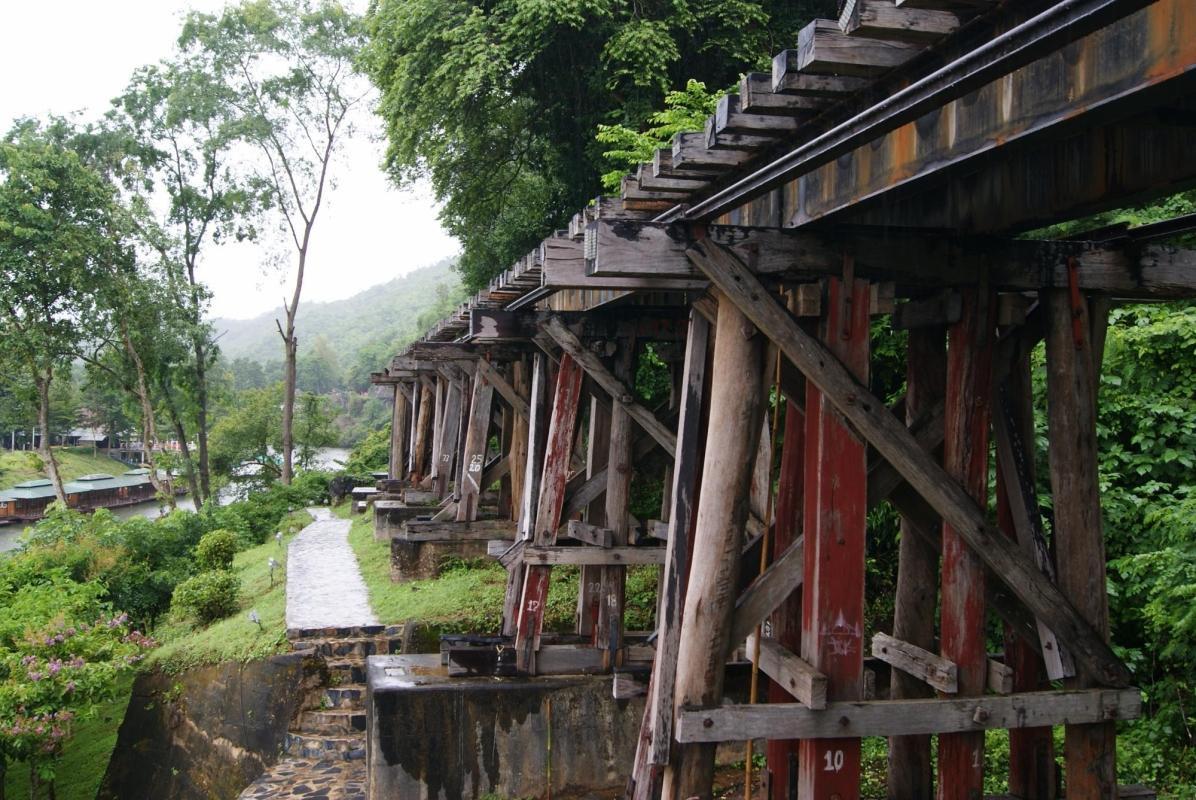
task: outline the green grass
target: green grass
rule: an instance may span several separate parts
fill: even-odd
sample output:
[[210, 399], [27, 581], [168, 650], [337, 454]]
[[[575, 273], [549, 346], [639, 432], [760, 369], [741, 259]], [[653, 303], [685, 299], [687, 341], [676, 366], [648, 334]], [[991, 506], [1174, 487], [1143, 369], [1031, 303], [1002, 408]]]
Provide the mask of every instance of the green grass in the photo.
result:
[[[247, 661], [285, 651], [285, 589], [286, 545], [297, 531], [311, 522], [311, 517], [304, 509], [284, 517], [281, 529], [285, 535], [282, 548], [274, 540], [236, 554], [233, 567], [242, 582], [241, 608], [236, 614], [204, 628], [173, 614], [153, 632], [161, 645], [146, 661], [147, 668], [160, 668], [169, 672], [176, 672], [192, 666], [230, 661]], [[268, 560], [273, 556], [283, 567], [275, 571], [274, 584], [271, 588]], [[247, 616], [250, 609], [258, 611], [261, 627], [251, 622]]]
[[[100, 454], [94, 456], [90, 447], [64, 448], [53, 448], [60, 472], [64, 480], [72, 480], [86, 474], [96, 473], [120, 474], [130, 468], [127, 464]], [[0, 450], [0, 487], [9, 487], [28, 480], [47, 477], [40, 457], [33, 451], [16, 451]]]
[[[112, 700], [99, 706], [94, 715], [81, 720], [77, 724], [73, 736], [66, 745], [63, 757], [57, 765], [56, 793], [58, 800], [94, 800], [97, 791], [116, 743], [118, 730], [130, 698], [133, 677], [125, 676], [117, 686]], [[19, 800], [29, 797], [29, 778], [27, 765], [13, 764], [5, 781], [6, 797]]]
[[[352, 521], [349, 539], [358, 560], [375, 614], [387, 625], [413, 620], [441, 632], [497, 633], [500, 627], [506, 582], [506, 571], [494, 561], [451, 561], [437, 579], [395, 583], [390, 579], [390, 543], [376, 541], [373, 536], [372, 514], [352, 514], [347, 503], [333, 510], [339, 516]], [[573, 631], [579, 576], [577, 567], [555, 567], [552, 573], [544, 630]], [[629, 569], [627, 588], [627, 621], [629, 629], [645, 630], [651, 625], [655, 604], [656, 567]]]

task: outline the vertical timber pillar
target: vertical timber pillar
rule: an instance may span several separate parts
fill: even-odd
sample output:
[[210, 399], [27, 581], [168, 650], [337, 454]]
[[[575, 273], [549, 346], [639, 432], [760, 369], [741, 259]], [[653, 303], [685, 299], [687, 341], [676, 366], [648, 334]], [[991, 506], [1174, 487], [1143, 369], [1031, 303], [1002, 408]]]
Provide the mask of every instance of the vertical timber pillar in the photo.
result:
[[409, 402], [401, 384], [397, 383], [394, 386], [394, 403], [392, 412], [390, 450], [389, 459], [389, 477], [393, 480], [400, 480], [406, 476], [406, 451]]
[[[912, 528], [918, 522], [902, 518], [893, 628], [894, 637], [932, 652], [935, 648], [935, 631], [938, 573], [938, 552]], [[946, 330], [940, 326], [911, 329], [908, 334], [906, 412], [907, 425], [913, 423], [943, 399], [946, 379]], [[887, 797], [892, 800], [920, 797], [929, 798], [933, 793], [933, 771], [931, 759], [931, 736], [923, 735], [889, 738]], [[891, 695], [894, 700], [933, 697], [933, 690], [923, 682], [899, 670], [892, 670]]]
[[[621, 398], [612, 397], [605, 500], [606, 525], [612, 532], [612, 545], [625, 546], [629, 539], [628, 519], [633, 468], [632, 459], [632, 440], [634, 424], [626, 405]], [[603, 665], [606, 670], [620, 665], [623, 646], [623, 620], [626, 574], [626, 566], [604, 566], [602, 570], [602, 597], [596, 634], [597, 645], [603, 652]], [[615, 376], [626, 385], [633, 385], [636, 345], [634, 337], [619, 340], [619, 349], [616, 357]]]
[[[674, 714], [683, 707], [716, 707], [722, 700], [726, 656], [733, 645], [729, 640], [748, 505], [748, 492], [756, 456], [765, 395], [763, 380], [763, 339], [735, 305], [724, 300], [718, 306], [712, 374], [710, 412], [689, 579], [682, 618], [674, 694]], [[663, 800], [711, 799], [715, 748], [713, 744], [676, 744], [664, 777]]]
[[[610, 437], [611, 407], [591, 396], [589, 419], [586, 476], [590, 478], [607, 468]], [[580, 569], [576, 633], [593, 637], [598, 618], [602, 595], [602, 570], [600, 566], [584, 565]], [[606, 526], [606, 503], [604, 495], [590, 503], [586, 510], [586, 521], [597, 526]]]
[[457, 521], [476, 521], [481, 493], [486, 489], [481, 484], [488, 444], [494, 387], [484, 379], [482, 370], [478, 369], [475, 374], [472, 395], [468, 413], [464, 447], [462, 451], [459, 482], [456, 492], [458, 498]]
[[[865, 443], [848, 428], [831, 402], [813, 383], [807, 380], [804, 514], [805, 560], [803, 587], [801, 654], [809, 664], [827, 676], [827, 700], [856, 700], [862, 697], [867, 464]], [[866, 386], [869, 379], [870, 343], [870, 287], [867, 281], [832, 278], [827, 281], [826, 303], [821, 320], [821, 336], [831, 352]], [[799, 797], [803, 800], [859, 800], [861, 748], [859, 739], [802, 739], [799, 748]]]
[[[561, 358], [554, 395], [535, 517], [532, 541], [537, 545], [551, 545], [555, 542], [564, 504], [566, 484], [572, 455], [583, 373], [582, 367], [566, 352]], [[535, 673], [535, 654], [538, 649], [549, 585], [551, 567], [543, 565], [528, 565], [525, 569], [516, 633], [516, 666], [522, 672]]]
[[[1024, 471], [1024, 477], [1007, 468], [1008, 461], [999, 458], [997, 464], [997, 515], [999, 528], [1015, 541], [1021, 538], [1014, 516], [1013, 503], [1025, 503], [1020, 481], [1024, 480], [1032, 487], [1035, 483], [1035, 461], [1032, 448], [1035, 438], [1030, 362], [1028, 353], [1018, 353], [1009, 367], [994, 415], [1003, 415], [999, 420], [994, 416], [994, 431], [1001, 425], [1007, 425], [1006, 437], [1017, 443], [1017, 450], [1009, 455], [1021, 455], [1018, 466]], [[1027, 800], [1054, 800], [1056, 793], [1056, 775], [1052, 729], [1048, 727], [1010, 729], [1009, 791], [1012, 795]], [[1047, 688], [1041, 652], [1019, 636], [1007, 623], [1004, 634], [1005, 663], [1013, 670], [1013, 692], [1038, 691]], [[1001, 453], [1002, 439], [998, 433], [998, 452]]]
[[429, 470], [430, 442], [432, 435], [432, 420], [434, 408], [434, 398], [432, 388], [428, 385], [431, 381], [421, 381], [423, 385], [420, 400], [419, 417], [416, 428], [413, 461], [413, 471], [415, 475], [415, 479], [422, 482], [428, 475]]
[[455, 381], [446, 381], [442, 380], [443, 386], [443, 395], [437, 404], [438, 430], [434, 452], [436, 460], [433, 488], [438, 497], [443, 498], [447, 492], [449, 480], [452, 474], [456, 450], [462, 393], [460, 385]]
[[[1059, 588], [1099, 633], [1109, 636], [1105, 554], [1097, 469], [1096, 406], [1098, 362], [1094, 346], [1097, 337], [1089, 330], [1088, 303], [1073, 283], [1072, 290], [1044, 290], [1048, 317], [1046, 338], [1050, 476], [1054, 505], [1054, 531]], [[1115, 727], [1113, 723], [1065, 726], [1065, 796], [1098, 800], [1113, 800], [1118, 796], [1115, 751]], [[1089, 687], [1093, 683], [1082, 675], [1067, 682], [1068, 687]], [[1093, 327], [1102, 342], [1106, 318], [1102, 316]]]
[[[949, 327], [944, 435], [944, 467], [983, 508], [987, 499], [989, 426], [991, 418], [992, 363], [995, 340], [995, 297], [985, 289], [966, 289], [962, 291], [961, 319]], [[985, 692], [987, 684], [985, 577], [983, 563], [949, 524], [942, 525], [941, 628], [941, 654], [958, 665], [958, 697], [980, 696]], [[938, 797], [944, 800], [979, 800], [983, 795], [984, 759], [984, 732], [944, 734], [938, 740], [939, 776]]]
[[[784, 553], [801, 535], [804, 483], [805, 437], [805, 415], [800, 399], [790, 398], [787, 403], [780, 461], [780, 469], [775, 506], [774, 557]], [[768, 740], [766, 747], [767, 764], [771, 800], [788, 800], [796, 795], [798, 782], [799, 742], [795, 740]], [[775, 609], [770, 618], [772, 638], [789, 652], [798, 653], [801, 647], [802, 596], [800, 591], [795, 591]], [[779, 683], [769, 680], [767, 698], [769, 702], [794, 702], [792, 697]]]
[[[435, 400], [433, 414], [430, 471], [429, 476], [432, 480], [433, 490], [443, 497], [441, 486], [440, 474], [447, 471], [441, 469], [441, 457], [445, 428], [445, 407], [447, 395], [453, 382], [440, 374], [435, 379]], [[447, 473], [443, 483], [447, 486]]]
[[[518, 520], [517, 537], [518, 541], [531, 541], [534, 529], [541, 474], [545, 450], [548, 411], [546, 395], [547, 375], [547, 359], [541, 352], [533, 355], [532, 374], [530, 384], [527, 446]], [[503, 636], [515, 636], [525, 572], [523, 565], [520, 561], [509, 570], [503, 613]]]
[[[511, 505], [510, 519], [518, 521], [522, 502], [524, 481], [528, 455], [530, 418], [522, 414], [514, 413], [509, 448], [507, 452], [509, 465]], [[530, 393], [530, 384], [526, 360], [520, 359], [511, 365], [511, 383], [516, 392], [522, 397], [528, 397]], [[529, 403], [529, 417], [532, 412]]]

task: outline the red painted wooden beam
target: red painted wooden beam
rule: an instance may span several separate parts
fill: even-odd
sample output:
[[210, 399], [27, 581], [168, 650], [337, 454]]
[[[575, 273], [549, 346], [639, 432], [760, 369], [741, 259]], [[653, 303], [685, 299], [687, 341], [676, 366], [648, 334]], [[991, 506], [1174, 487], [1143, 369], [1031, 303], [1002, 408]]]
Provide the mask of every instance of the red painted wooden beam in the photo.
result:
[[[993, 348], [995, 343], [995, 295], [971, 289], [963, 291], [961, 320], [949, 327], [945, 418], [944, 467], [982, 507], [986, 503], [987, 492]], [[944, 523], [942, 536], [941, 621], [941, 655], [958, 665], [959, 697], [983, 695], [987, 684], [987, 658], [985, 644], [985, 577], [983, 563], [951, 526]], [[983, 796], [984, 754], [984, 735], [982, 731], [939, 736], [938, 797], [945, 800]]]
[[[865, 443], [846, 426], [831, 402], [809, 381], [806, 401], [805, 520], [805, 557], [801, 653], [807, 662], [828, 677], [828, 700], [858, 700], [862, 695], [867, 463]], [[869, 367], [869, 285], [864, 281], [845, 282], [830, 278], [821, 334], [829, 350], [866, 385]], [[822, 800], [836, 796], [842, 800], [859, 800], [861, 747], [858, 739], [803, 740], [799, 747], [799, 797], [805, 800]]]
[[[583, 371], [568, 353], [562, 355], [558, 371], [537, 509], [533, 539], [536, 545], [554, 544], [563, 508], [581, 390]], [[534, 654], [538, 648], [549, 584], [551, 568], [546, 565], [527, 566], [516, 629], [516, 661], [518, 670], [534, 672]]]

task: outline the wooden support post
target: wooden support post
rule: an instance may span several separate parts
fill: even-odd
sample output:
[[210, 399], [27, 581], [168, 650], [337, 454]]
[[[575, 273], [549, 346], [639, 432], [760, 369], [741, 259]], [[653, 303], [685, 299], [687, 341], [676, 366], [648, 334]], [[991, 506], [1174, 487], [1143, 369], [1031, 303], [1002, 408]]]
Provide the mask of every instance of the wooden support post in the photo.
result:
[[[1046, 339], [1050, 474], [1054, 505], [1054, 531], [1059, 587], [1088, 621], [1106, 639], [1109, 633], [1105, 556], [1099, 492], [1096, 432], [1096, 396], [1098, 376], [1086, 301], [1073, 284], [1073, 291], [1052, 290], [1042, 293], [1048, 310]], [[1065, 732], [1066, 796], [1110, 800], [1117, 797], [1115, 746], [1115, 727], [1111, 722], [1086, 725], [1068, 725]], [[1085, 675], [1067, 682], [1068, 688], [1083, 688], [1094, 685]], [[1103, 331], [1106, 319], [1096, 320]]]
[[[938, 552], [913, 529], [916, 522], [902, 516], [894, 615], [893, 634], [896, 638], [927, 650], [934, 649], [937, 596]], [[946, 332], [942, 326], [911, 329], [908, 334], [906, 412], [907, 423], [911, 424], [943, 400], [946, 375]], [[930, 736], [895, 737], [889, 740], [887, 797], [891, 800], [933, 796], [933, 777]], [[930, 686], [898, 670], [892, 674], [891, 693], [893, 699], [929, 698], [934, 694]]]
[[[554, 545], [563, 505], [581, 393], [582, 371], [580, 365], [566, 352], [561, 358], [554, 395], [532, 539], [535, 545]], [[526, 567], [516, 631], [516, 667], [522, 672], [533, 673], [548, 592], [551, 568], [547, 566], [531, 565]]]
[[445, 430], [445, 407], [449, 386], [453, 383], [441, 372], [434, 379], [434, 400], [432, 426], [431, 457], [428, 477], [432, 478], [432, 485], [442, 499], [444, 494], [440, 486], [439, 475], [443, 472], [447, 473], [443, 484], [447, 485], [448, 475], [446, 470], [441, 470], [441, 455]]
[[433, 490], [439, 498], [444, 498], [447, 492], [449, 481], [453, 474], [453, 466], [457, 456], [458, 428], [461, 414], [462, 390], [457, 382], [442, 380], [443, 397], [436, 407], [440, 425], [437, 438], [436, 455], [439, 461], [436, 466], [436, 472], [433, 482]]
[[414, 480], [415, 464], [416, 440], [418, 436], [419, 418], [422, 396], [422, 384], [418, 379], [412, 382], [412, 397], [411, 402], [412, 408], [407, 439], [408, 443], [408, 450], [406, 457], [407, 474]]
[[[832, 402], [812, 381], [808, 381], [806, 407], [805, 518], [805, 565], [803, 585], [802, 657], [814, 668], [827, 676], [829, 700], [857, 700], [862, 698], [865, 553], [867, 498], [867, 446], [838, 414]], [[820, 334], [829, 351], [862, 383], [868, 383], [870, 354], [870, 287], [867, 281], [828, 279]], [[798, 796], [804, 800], [820, 800], [836, 795], [845, 800], [859, 798], [861, 754], [859, 739], [807, 739], [800, 742]], [[845, 258], [845, 271], [850, 272], [851, 262]]]
[[[803, 507], [805, 444], [805, 414], [800, 401], [791, 399], [786, 403], [784, 429], [774, 518], [775, 528], [773, 548], [774, 557], [779, 557], [800, 539]], [[771, 800], [789, 800], [796, 795], [798, 779], [799, 747], [797, 740], [768, 740], [766, 747], [767, 765]], [[801, 651], [801, 622], [802, 592], [795, 591], [773, 611], [770, 621], [773, 640], [794, 654]], [[770, 682], [767, 695], [768, 702], [789, 702], [789, 692], [775, 682]]]
[[[529, 412], [525, 414], [516, 414], [514, 418], [508, 457], [511, 486], [511, 519], [518, 520], [522, 499], [529, 443], [528, 429], [531, 413], [529, 405]], [[511, 368], [512, 386], [522, 396], [527, 397], [530, 392], [530, 383], [527, 364], [524, 359], [513, 363]]]
[[[612, 544], [616, 547], [628, 544], [629, 538], [628, 518], [633, 467], [632, 448], [634, 429], [632, 417], [625, 399], [612, 397], [605, 505], [606, 526], [612, 531]], [[625, 595], [626, 568], [621, 566], [603, 567], [602, 576], [602, 597], [596, 634], [597, 646], [604, 651], [604, 667], [611, 668], [620, 665], [623, 640], [623, 618]], [[636, 344], [634, 337], [619, 340], [614, 376], [625, 385], [631, 385], [634, 379]]]
[[[547, 404], [548, 363], [545, 354], [538, 353], [533, 356], [529, 401], [530, 410], [524, 473], [518, 519], [517, 540], [530, 541], [534, 530], [537, 504], [547, 436], [549, 410]], [[503, 635], [514, 637], [518, 620], [525, 570], [520, 562], [509, 570], [504, 602], [503, 623]]]
[[[1026, 502], [1021, 485], [1021, 479], [1033, 487], [1035, 463], [1033, 456], [1034, 426], [1029, 353], [1017, 353], [1010, 367], [1002, 394], [1005, 400], [994, 411], [994, 430], [997, 434], [997, 524], [1010, 538], [1018, 539], [1024, 535], [1033, 535], [1030, 531], [1020, 532], [1015, 521], [1013, 504]], [[1048, 727], [1010, 730], [1009, 790], [1012, 795], [1030, 800], [1053, 800], [1056, 796], [1056, 771], [1052, 730]], [[1037, 691], [1046, 687], [1042, 654], [1006, 624], [1004, 637], [1005, 662], [1013, 671], [1013, 692]], [[1017, 454], [1021, 450], [1020, 468], [1026, 472], [1022, 477], [1006, 466]], [[1014, 452], [1003, 453], [1005, 447]], [[1035, 546], [1032, 541], [1022, 545]]]
[[460, 521], [471, 521], [477, 518], [479, 496], [487, 488], [482, 482], [488, 444], [494, 388], [483, 376], [482, 370], [478, 370], [474, 377], [472, 396], [469, 409], [464, 448], [462, 452], [459, 481], [456, 493], [458, 497], [458, 509], [456, 519]]
[[[591, 396], [590, 401], [586, 477], [590, 479], [607, 468], [610, 439], [610, 406]], [[598, 618], [602, 595], [602, 571], [601, 567], [583, 566], [579, 578], [579, 590], [576, 631], [582, 635], [593, 635]], [[606, 505], [604, 497], [600, 497], [589, 504], [585, 510], [586, 521], [594, 525], [606, 527]]]
[[389, 456], [389, 469], [388, 474], [390, 479], [397, 480], [404, 478], [407, 473], [405, 456], [407, 448], [407, 430], [409, 411], [409, 403], [406, 395], [399, 384], [394, 384], [394, 404], [392, 409], [391, 436]]
[[[511, 409], [507, 407], [502, 407], [498, 415], [499, 419], [498, 452], [503, 456], [502, 461], [506, 465], [500, 477], [496, 478], [499, 482], [498, 501], [498, 514], [510, 517], [513, 504], [512, 500], [511, 485], [510, 463], [505, 456], [510, 452], [515, 420], [518, 415]], [[488, 483], [483, 479], [483, 486]]]
[[[983, 508], [988, 487], [988, 433], [991, 413], [992, 361], [995, 338], [995, 297], [985, 290], [965, 289], [962, 293], [961, 320], [949, 327], [944, 435], [944, 467]], [[984, 695], [987, 684], [985, 580], [984, 564], [950, 524], [943, 524], [941, 596], [941, 654], [958, 666], [959, 697]], [[946, 800], [983, 795], [984, 737], [982, 732], [941, 735], [938, 742], [939, 779], [938, 797]]]
[[[674, 712], [688, 706], [716, 708], [722, 701], [725, 663], [747, 513], [747, 497], [757, 446], [765, 394], [762, 359], [763, 340], [733, 302], [719, 302], [712, 370], [713, 383], [699, 506], [694, 532], [689, 586], [686, 592], [676, 672]], [[715, 748], [708, 744], [677, 746], [664, 774], [663, 800], [684, 800], [696, 796], [704, 800], [711, 798]]]
[[666, 559], [659, 591], [657, 630], [657, 651], [652, 670], [649, 693], [628, 792], [636, 800], [651, 800], [658, 796], [661, 767], [668, 763], [673, 735], [674, 688], [681, 633], [681, 622], [689, 571], [692, 535], [704, 451], [702, 435], [711, 324], [700, 312], [691, 309], [688, 328], [680, 394], [680, 404], [668, 522]]
[[412, 470], [414, 480], [421, 481], [428, 476], [428, 462], [430, 454], [432, 431], [432, 420], [435, 402], [432, 390], [428, 384], [424, 382], [420, 396], [419, 414], [414, 441], [413, 464]]

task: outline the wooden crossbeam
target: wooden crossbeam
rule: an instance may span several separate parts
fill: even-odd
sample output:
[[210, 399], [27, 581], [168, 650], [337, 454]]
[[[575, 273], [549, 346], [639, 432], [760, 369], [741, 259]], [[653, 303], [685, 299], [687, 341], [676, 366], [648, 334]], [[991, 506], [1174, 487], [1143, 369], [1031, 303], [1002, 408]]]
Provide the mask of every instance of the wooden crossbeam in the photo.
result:
[[633, 392], [609, 370], [593, 352], [583, 346], [580, 340], [564, 324], [559, 318], [553, 317], [546, 322], [544, 330], [563, 350], [574, 358], [591, 378], [608, 394], [622, 403], [631, 417], [664, 448], [671, 452], [676, 448], [676, 436], [648, 409], [635, 401]]
[[816, 95], [788, 94], [774, 90], [772, 74], [768, 73], [746, 73], [741, 79], [739, 89], [739, 106], [742, 113], [754, 115], [774, 115], [798, 117], [808, 117], [829, 104], [830, 98]]
[[[714, 116], [714, 130], [716, 134], [737, 133], [773, 136], [779, 133], [790, 133], [799, 129], [801, 123], [797, 108], [790, 114], [764, 114], [746, 111], [741, 106], [739, 94], [729, 94], [719, 98]], [[786, 98], [794, 101], [799, 98]]]
[[988, 521], [970, 496], [918, 444], [914, 437], [865, 386], [861, 385], [823, 345], [800, 328], [745, 265], [731, 253], [716, 245], [698, 242], [690, 248], [690, 257], [732, 302], [781, 349], [784, 355], [830, 398], [837, 409], [878, 452], [899, 470], [906, 480], [964, 540], [1037, 618], [1043, 620], [1072, 651], [1085, 672], [1104, 685], [1128, 686], [1131, 674], [1103, 638], [1056, 587], [1046, 580], [1032, 560]]
[[613, 541], [613, 533], [610, 529], [577, 520], [569, 520], [566, 529], [566, 535], [570, 538], [595, 546], [605, 548], [611, 548]]
[[828, 703], [825, 710], [816, 711], [798, 703], [724, 707], [680, 712], [676, 736], [680, 742], [715, 742], [760, 739], [854, 738], [868, 736], [895, 736], [1022, 728], [1077, 723], [1132, 720], [1141, 714], [1141, 693], [1136, 689], [1062, 690], [955, 699], [922, 699]]
[[476, 363], [478, 372], [483, 379], [487, 381], [512, 408], [516, 412], [525, 418], [529, 417], [530, 409], [527, 399], [520, 394], [498, 371], [492, 364], [484, 359], [479, 359]]
[[[746, 650], [749, 658], [756, 662], [761, 672], [777, 683], [807, 708], [814, 710], [826, 709], [827, 703], [827, 677], [772, 639], [758, 637], [754, 632], [748, 639]], [[759, 658], [754, 660], [753, 655], [759, 647]]]
[[771, 76], [773, 92], [833, 98], [865, 88], [871, 83], [868, 79], [849, 75], [819, 75], [801, 71], [801, 54], [796, 48], [780, 52], [773, 58]]
[[764, 621], [772, 611], [801, 585], [804, 565], [804, 551], [803, 542], [800, 537], [769, 566], [767, 570], [746, 589], [737, 601], [728, 640], [731, 647], [736, 647]]
[[677, 133], [672, 140], [672, 164], [677, 167], [689, 169], [712, 168], [716, 167], [731, 168], [744, 164], [753, 157], [751, 153], [737, 150], [712, 150], [707, 147], [707, 137], [705, 133]]
[[844, 11], [839, 20], [840, 29], [847, 35], [921, 44], [928, 44], [936, 41], [958, 29], [961, 23], [959, 15], [947, 10], [918, 9], [898, 6], [891, 0], [853, 0], [844, 6]]
[[514, 534], [514, 523], [509, 520], [439, 521], [407, 520], [397, 537], [405, 541], [415, 542], [420, 541], [489, 540], [500, 534]]
[[920, 46], [904, 42], [848, 36], [840, 28], [837, 20], [815, 19], [799, 32], [797, 51], [797, 64], [800, 71], [815, 74], [824, 74], [872, 77], [903, 64], [922, 51]]
[[878, 633], [873, 637], [871, 651], [873, 656], [940, 691], [951, 695], [958, 691], [958, 670], [956, 664], [949, 660], [915, 645], [905, 642], [883, 633]]
[[642, 289], [673, 290], [681, 291], [706, 288], [707, 283], [703, 280], [623, 277], [597, 278], [587, 274], [582, 242], [566, 238], [554, 237], [543, 241], [543, 288], [555, 290], [564, 289], [617, 289], [621, 290]]
[[[855, 276], [937, 289], [978, 285], [986, 269], [992, 289], [1015, 292], [1068, 287], [1067, 259], [1076, 259], [1079, 286], [1085, 292], [1129, 298], [1158, 299], [1196, 297], [1196, 251], [1154, 244], [1141, 247], [1073, 241], [1037, 241], [982, 237], [963, 238], [845, 230], [840, 233], [722, 225], [709, 225], [706, 238], [730, 249], [753, 273], [802, 280], [841, 274], [843, 247], [852, 249]], [[588, 264], [589, 273], [607, 280], [656, 278], [681, 281], [700, 277], [685, 255], [695, 238], [685, 224], [642, 221], [599, 222], [592, 226], [594, 253]]]
[[664, 564], [664, 548], [656, 547], [617, 547], [601, 548], [595, 547], [539, 546], [527, 545], [523, 551], [523, 562], [530, 565], [591, 565], [614, 566], [659, 565]]

